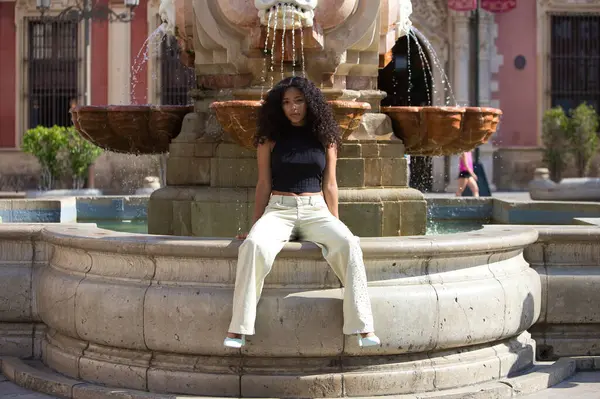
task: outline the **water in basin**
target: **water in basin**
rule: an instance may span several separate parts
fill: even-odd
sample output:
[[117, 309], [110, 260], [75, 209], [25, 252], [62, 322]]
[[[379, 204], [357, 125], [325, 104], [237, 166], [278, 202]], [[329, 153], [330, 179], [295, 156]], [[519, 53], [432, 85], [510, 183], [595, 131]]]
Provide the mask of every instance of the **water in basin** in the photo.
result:
[[85, 223], [96, 223], [99, 228], [121, 232], [131, 233], [146, 234], [148, 233], [148, 227], [147, 220], [86, 220]]
[[[484, 224], [492, 224], [491, 220], [481, 220], [428, 220], [427, 225], [426, 235], [452, 234], [477, 230], [482, 228]], [[85, 220], [86, 223], [96, 223], [99, 228], [122, 232], [131, 233], [148, 234], [147, 220]]]

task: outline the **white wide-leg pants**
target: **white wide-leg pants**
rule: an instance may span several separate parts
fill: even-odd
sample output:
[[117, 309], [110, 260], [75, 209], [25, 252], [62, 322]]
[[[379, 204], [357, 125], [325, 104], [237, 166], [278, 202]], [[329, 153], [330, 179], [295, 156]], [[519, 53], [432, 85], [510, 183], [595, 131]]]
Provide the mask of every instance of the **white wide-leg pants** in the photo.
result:
[[367, 290], [367, 282], [362, 252], [358, 236], [354, 236], [345, 224], [331, 214], [322, 195], [313, 196], [272, 196], [263, 216], [255, 224], [239, 250], [233, 302], [233, 314], [228, 332], [249, 335], [255, 334], [255, 322], [257, 305], [263, 288], [264, 279], [270, 271], [277, 255], [293, 233], [298, 235], [302, 240], [314, 242], [322, 248], [323, 256], [334, 271], [344, 287], [343, 310], [344, 322], [343, 333], [347, 335], [374, 331], [370, 300]]

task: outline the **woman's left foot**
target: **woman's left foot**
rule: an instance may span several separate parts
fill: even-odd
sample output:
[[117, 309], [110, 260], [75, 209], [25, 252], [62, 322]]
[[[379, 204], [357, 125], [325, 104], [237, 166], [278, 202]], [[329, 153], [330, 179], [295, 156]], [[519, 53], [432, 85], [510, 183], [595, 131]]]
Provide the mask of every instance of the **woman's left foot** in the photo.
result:
[[360, 348], [367, 347], [378, 346], [382, 344], [379, 338], [373, 333], [367, 333], [365, 334], [359, 334], [358, 337], [358, 343]]
[[239, 349], [243, 346], [245, 345], [245, 336], [241, 334], [232, 333], [228, 333], [224, 341], [224, 346], [230, 348]]

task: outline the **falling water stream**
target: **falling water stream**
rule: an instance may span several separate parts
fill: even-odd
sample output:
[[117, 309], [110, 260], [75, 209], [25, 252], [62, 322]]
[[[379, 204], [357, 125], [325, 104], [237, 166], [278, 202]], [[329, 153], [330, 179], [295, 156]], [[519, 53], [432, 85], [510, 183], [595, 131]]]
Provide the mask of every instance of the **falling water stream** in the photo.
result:
[[263, 53], [263, 65], [261, 81], [261, 98], [263, 97], [267, 74], [268, 47], [269, 39], [271, 32], [271, 28], [273, 13], [269, 13], [268, 17], [267, 30], [266, 32]]
[[[413, 37], [417, 38], [416, 34], [418, 34], [420, 40], [416, 40], [419, 47], [421, 47], [420, 41], [422, 40], [425, 44], [432, 59], [434, 65], [438, 70], [442, 76], [442, 83], [444, 91], [449, 90], [450, 96], [446, 96], [446, 104], [450, 104], [451, 99], [455, 106], [458, 105], [451, 85], [444, 69], [441, 65], [441, 63], [430, 41], [416, 28], [412, 26], [411, 30], [413, 34]], [[433, 83], [433, 77], [431, 69], [428, 62], [427, 65], [427, 70], [428, 68]], [[435, 85], [433, 85], [434, 95], [438, 93], [437, 92]]]
[[278, 5], [277, 4], [274, 11], [270, 11], [270, 14], [274, 12], [275, 14], [275, 19], [273, 29], [273, 35], [271, 51], [270, 77], [271, 83], [270, 81], [270, 86], [273, 87], [274, 83], [274, 77], [273, 75], [275, 62], [275, 58], [276, 42], [277, 32], [278, 20], [277, 15], [279, 14], [279, 10], [280, 6]]
[[[427, 72], [428, 72], [432, 82], [434, 82], [434, 78], [430, 67], [428, 59], [419, 42], [419, 40], [415, 33], [411, 30], [407, 36], [407, 41], [412, 35], [417, 45], [418, 52], [420, 59], [421, 63], [425, 70], [424, 76], [424, 80], [427, 96], [427, 104], [431, 106], [432, 102], [428, 81], [427, 76]], [[410, 58], [410, 49], [408, 53]], [[409, 67], [410, 70], [410, 64]]]
[[[284, 75], [284, 71], [285, 49], [285, 41], [286, 27], [287, 20], [286, 22], [287, 12], [290, 7], [284, 4], [283, 9], [283, 15], [282, 19], [283, 27], [282, 25], [281, 46], [281, 79], [283, 80], [285, 76]], [[293, 32], [292, 30], [292, 34], [293, 36]]]
[[[294, 6], [284, 4], [275, 6], [268, 12], [268, 17], [263, 52], [264, 56], [261, 83], [261, 98], [264, 92], [267, 76], [270, 78], [270, 87], [274, 86], [274, 80], [277, 50], [278, 32], [281, 32], [281, 46], [280, 72], [281, 79], [285, 78], [286, 34], [291, 34], [291, 64], [292, 68], [291, 72], [292, 76], [296, 76], [297, 59], [296, 24], [301, 25], [301, 17]], [[306, 78], [304, 40], [304, 33], [303, 28], [299, 28], [300, 34], [300, 54], [301, 60], [302, 76]], [[279, 26], [279, 16], [281, 13], [281, 26]], [[298, 19], [296, 21], [296, 14]]]
[[[292, 13], [292, 76], [295, 76], [296, 57], [295, 38], [296, 34], [295, 27], [295, 13]], [[300, 23], [300, 19], [299, 17], [299, 21]]]
[[155, 31], [150, 34], [141, 47], [131, 67], [131, 85], [130, 92], [131, 98], [133, 98], [138, 81], [138, 75], [141, 69], [148, 60], [152, 50], [159, 51], [161, 42], [166, 33], [165, 28], [165, 24], [161, 24]]

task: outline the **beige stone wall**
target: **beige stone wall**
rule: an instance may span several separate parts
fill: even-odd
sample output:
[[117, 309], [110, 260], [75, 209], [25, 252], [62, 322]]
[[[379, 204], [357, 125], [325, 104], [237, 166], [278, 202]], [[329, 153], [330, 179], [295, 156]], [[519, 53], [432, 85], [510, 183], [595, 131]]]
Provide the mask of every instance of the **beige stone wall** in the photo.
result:
[[[496, 185], [498, 191], [526, 191], [528, 183], [533, 179], [535, 168], [546, 167], [543, 161], [543, 156], [542, 149], [538, 147], [531, 147], [527, 148], [499, 148], [494, 155], [494, 173], [493, 180]], [[600, 177], [600, 151], [593, 161], [588, 174], [589, 177]], [[570, 164], [562, 177], [578, 177], [574, 165]]]
[[[105, 194], [129, 194], [134, 193], [136, 189], [142, 187], [144, 176], [159, 176], [159, 156], [139, 156], [107, 152], [98, 159], [95, 166], [95, 184], [96, 188], [102, 189]], [[37, 189], [40, 169], [38, 162], [33, 156], [17, 151], [0, 151], [0, 191], [20, 191]], [[58, 188], [70, 188], [70, 178], [66, 177], [59, 184]]]
[[600, 352], [598, 345], [600, 334], [600, 312], [598, 306], [600, 294], [597, 288], [600, 283], [600, 261], [599, 254], [600, 228], [585, 226], [541, 226], [537, 228], [539, 235], [538, 241], [525, 249], [524, 256], [534, 270], [540, 275], [542, 286], [541, 316], [530, 331], [538, 346], [537, 356], [538, 360], [546, 361], [569, 356], [597, 356]]
[[[257, 181], [256, 152], [228, 142], [213, 142], [208, 138], [184, 142], [187, 136], [181, 134], [170, 146], [167, 176], [168, 186], [154, 192], [150, 198], [148, 210], [148, 230], [149, 234], [174, 235], [189, 235], [201, 237], [232, 237], [241, 232], [248, 231], [252, 225], [254, 202], [254, 189]], [[400, 141], [367, 140], [344, 142], [337, 165], [337, 173], [339, 188], [339, 207], [340, 219], [359, 237], [379, 237], [403, 235], [421, 235], [425, 233], [426, 205], [422, 193], [407, 186], [406, 160], [402, 156], [405, 149]]]

